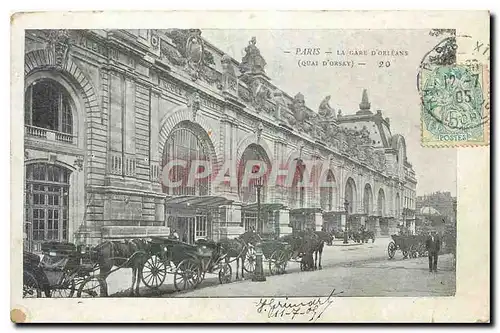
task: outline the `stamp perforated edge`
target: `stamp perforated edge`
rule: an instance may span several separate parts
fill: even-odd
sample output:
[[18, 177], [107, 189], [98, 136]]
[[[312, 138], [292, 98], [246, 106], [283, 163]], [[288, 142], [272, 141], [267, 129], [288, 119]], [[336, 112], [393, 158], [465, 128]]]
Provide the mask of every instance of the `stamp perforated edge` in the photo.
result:
[[[425, 137], [424, 121], [420, 113], [420, 143], [422, 147], [429, 148], [461, 148], [459, 147], [468, 148], [489, 146], [490, 142], [490, 112], [491, 108], [490, 101], [490, 69], [488, 64], [479, 64], [484, 75], [482, 75], [482, 86], [483, 96], [485, 97], [485, 101], [483, 105], [484, 117], [487, 121], [483, 122], [483, 136], [484, 140], [479, 142], [465, 141], [445, 141], [431, 140], [427, 141]], [[424, 107], [422, 98], [420, 98], [420, 111]], [[453, 66], [468, 66], [465, 64], [460, 63]], [[488, 104], [488, 108], [484, 107]]]

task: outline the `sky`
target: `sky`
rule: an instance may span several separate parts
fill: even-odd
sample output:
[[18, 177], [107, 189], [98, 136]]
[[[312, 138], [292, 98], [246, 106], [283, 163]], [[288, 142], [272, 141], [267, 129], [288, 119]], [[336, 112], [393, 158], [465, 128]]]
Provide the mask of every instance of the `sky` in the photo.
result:
[[[316, 112], [325, 95], [331, 95], [330, 106], [336, 110], [341, 109], [343, 114], [352, 114], [358, 111], [363, 89], [367, 89], [372, 111], [382, 110], [383, 116], [390, 118], [391, 130], [392, 134], [403, 134], [406, 140], [408, 161], [413, 164], [417, 179], [417, 196], [437, 191], [449, 191], [452, 195], [456, 195], [457, 150], [453, 148], [429, 148], [420, 146], [420, 103], [416, 85], [417, 69], [424, 55], [441, 40], [437, 37], [430, 36], [428, 30], [202, 30], [202, 36], [227, 54], [240, 61], [245, 53], [244, 50], [252, 36], [256, 36], [256, 44], [267, 63], [265, 70], [272, 83], [292, 97], [300, 91], [305, 97], [306, 105]], [[322, 67], [322, 62], [326, 59], [335, 61], [344, 60], [367, 63], [363, 66], [345, 67]], [[297, 48], [320, 48], [321, 55], [296, 55]], [[299, 60], [317, 61], [320, 66], [298, 67]], [[343, 51], [366, 51], [369, 55], [337, 55]], [[402, 55], [391, 55], [391, 51], [396, 51]]]

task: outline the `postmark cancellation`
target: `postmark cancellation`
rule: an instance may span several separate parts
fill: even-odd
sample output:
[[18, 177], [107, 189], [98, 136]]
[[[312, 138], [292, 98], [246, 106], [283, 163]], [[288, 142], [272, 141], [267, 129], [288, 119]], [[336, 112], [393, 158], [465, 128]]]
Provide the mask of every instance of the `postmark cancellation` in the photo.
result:
[[469, 60], [464, 63], [457, 64], [443, 63], [432, 66], [424, 66], [420, 73], [419, 88], [421, 99], [421, 127], [422, 131], [421, 144], [426, 147], [454, 147], [483, 146], [489, 144], [489, 114], [490, 108], [489, 97], [489, 70], [487, 65], [473, 60]]

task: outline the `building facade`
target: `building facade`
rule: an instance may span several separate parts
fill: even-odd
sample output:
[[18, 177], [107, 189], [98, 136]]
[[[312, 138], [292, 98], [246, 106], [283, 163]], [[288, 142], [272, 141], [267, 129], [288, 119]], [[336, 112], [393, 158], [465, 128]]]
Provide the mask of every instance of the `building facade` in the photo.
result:
[[[25, 243], [27, 248], [37, 252], [42, 241], [55, 240], [96, 244], [103, 239], [168, 235], [173, 228], [188, 242], [201, 238], [233, 237], [251, 228], [270, 234], [281, 235], [305, 228], [324, 229], [366, 226], [381, 234], [392, 234], [402, 221], [405, 208], [415, 209], [415, 174], [408, 160], [404, 136], [391, 133], [389, 119], [383, 117], [382, 111], [372, 112], [367, 90], [362, 92], [358, 111], [343, 115], [330, 107], [328, 95], [316, 110], [307, 107], [303, 94], [288, 95], [272, 84], [265, 73], [266, 62], [253, 37], [245, 48], [245, 56], [238, 62], [202, 38], [201, 30], [26, 30], [25, 55]], [[224, 169], [227, 162], [237, 167], [220, 174], [222, 181], [218, 182], [210, 177], [184, 183], [188, 168], [176, 167], [168, 170], [169, 179], [181, 180], [181, 186], [170, 186], [163, 181], [165, 166], [172, 160], [206, 161], [203, 171], [211, 175]], [[289, 185], [273, 184], [268, 174], [255, 183], [244, 184], [240, 172], [246, 161], [261, 160], [267, 170], [289, 170], [293, 165], [293, 178]], [[332, 186], [304, 186], [303, 179], [311, 174], [310, 161], [316, 161], [323, 166], [321, 173]], [[256, 203], [260, 196], [260, 221]]]

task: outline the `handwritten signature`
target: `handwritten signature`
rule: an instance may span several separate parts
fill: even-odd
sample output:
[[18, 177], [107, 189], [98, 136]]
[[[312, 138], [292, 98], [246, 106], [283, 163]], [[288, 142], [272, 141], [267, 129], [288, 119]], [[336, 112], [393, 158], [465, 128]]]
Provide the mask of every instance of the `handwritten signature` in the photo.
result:
[[292, 319], [292, 320], [299, 316], [309, 316], [309, 321], [315, 321], [321, 317], [321, 316], [333, 302], [332, 297], [342, 294], [344, 292], [337, 292], [334, 288], [326, 299], [322, 300], [322, 297], [315, 298], [306, 302], [293, 302], [289, 301], [287, 296], [284, 300], [274, 299], [276, 298], [265, 299], [261, 298], [256, 307], [258, 313], [266, 313], [268, 318], [279, 318], [288, 317]]

